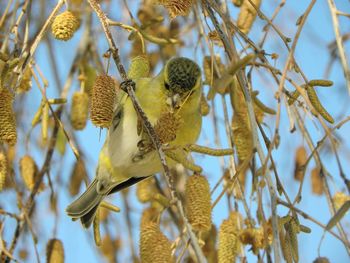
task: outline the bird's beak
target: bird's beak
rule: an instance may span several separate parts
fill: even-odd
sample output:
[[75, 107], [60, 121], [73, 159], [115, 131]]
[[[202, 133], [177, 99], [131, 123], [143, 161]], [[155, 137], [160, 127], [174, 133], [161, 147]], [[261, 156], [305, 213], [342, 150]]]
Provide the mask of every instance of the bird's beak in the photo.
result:
[[182, 100], [180, 95], [177, 93], [169, 95], [167, 99], [167, 103], [170, 107], [170, 108], [174, 110], [179, 108], [181, 104]]

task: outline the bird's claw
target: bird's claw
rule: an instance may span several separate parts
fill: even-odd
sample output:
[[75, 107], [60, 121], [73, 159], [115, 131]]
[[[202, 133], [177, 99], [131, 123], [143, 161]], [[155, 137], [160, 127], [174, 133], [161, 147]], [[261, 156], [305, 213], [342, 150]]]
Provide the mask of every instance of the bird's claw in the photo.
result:
[[121, 89], [122, 90], [127, 93], [128, 93], [128, 87], [131, 86], [135, 92], [136, 83], [135, 85], [135, 83], [132, 79], [128, 79], [120, 83], [120, 87]]

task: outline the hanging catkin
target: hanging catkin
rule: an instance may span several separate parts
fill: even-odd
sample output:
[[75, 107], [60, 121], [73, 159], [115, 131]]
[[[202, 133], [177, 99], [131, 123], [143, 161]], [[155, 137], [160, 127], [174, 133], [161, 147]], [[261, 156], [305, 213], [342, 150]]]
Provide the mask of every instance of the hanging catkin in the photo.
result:
[[188, 219], [192, 226], [194, 230], [204, 232], [209, 231], [212, 223], [211, 218], [211, 202], [210, 189], [209, 184], [205, 176], [196, 174], [188, 178], [186, 183], [185, 190], [186, 212]]

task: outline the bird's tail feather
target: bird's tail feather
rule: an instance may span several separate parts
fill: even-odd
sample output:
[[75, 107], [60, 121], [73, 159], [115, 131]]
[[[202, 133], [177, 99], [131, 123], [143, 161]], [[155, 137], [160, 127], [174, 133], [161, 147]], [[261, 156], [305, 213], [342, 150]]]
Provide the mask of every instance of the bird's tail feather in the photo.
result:
[[98, 181], [95, 179], [92, 181], [84, 193], [69, 205], [66, 209], [67, 214], [75, 220], [80, 219], [82, 224], [85, 228], [89, 228], [91, 225], [95, 216], [97, 210], [104, 197], [109, 194], [115, 193], [136, 183], [149, 177], [147, 175], [146, 177], [130, 178], [123, 182], [110, 186], [108, 190], [105, 194], [98, 194], [96, 185]]
[[104, 196], [97, 193], [96, 186], [97, 181], [95, 178], [91, 183], [83, 194], [77, 199], [70, 204], [66, 209], [67, 214], [74, 219], [81, 219], [83, 225], [87, 228], [90, 226], [93, 219], [95, 215], [97, 209]]

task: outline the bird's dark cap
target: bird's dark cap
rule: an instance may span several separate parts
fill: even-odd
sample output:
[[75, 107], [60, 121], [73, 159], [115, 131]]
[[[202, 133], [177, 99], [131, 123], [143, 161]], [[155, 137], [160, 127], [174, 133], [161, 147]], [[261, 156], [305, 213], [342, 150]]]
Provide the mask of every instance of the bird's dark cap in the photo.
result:
[[179, 58], [174, 58], [169, 61], [166, 65], [165, 70], [165, 80], [169, 85], [171, 89], [179, 93], [188, 92], [194, 88], [201, 74], [201, 71], [198, 65], [193, 61], [187, 58], [183, 57], [177, 57]]

